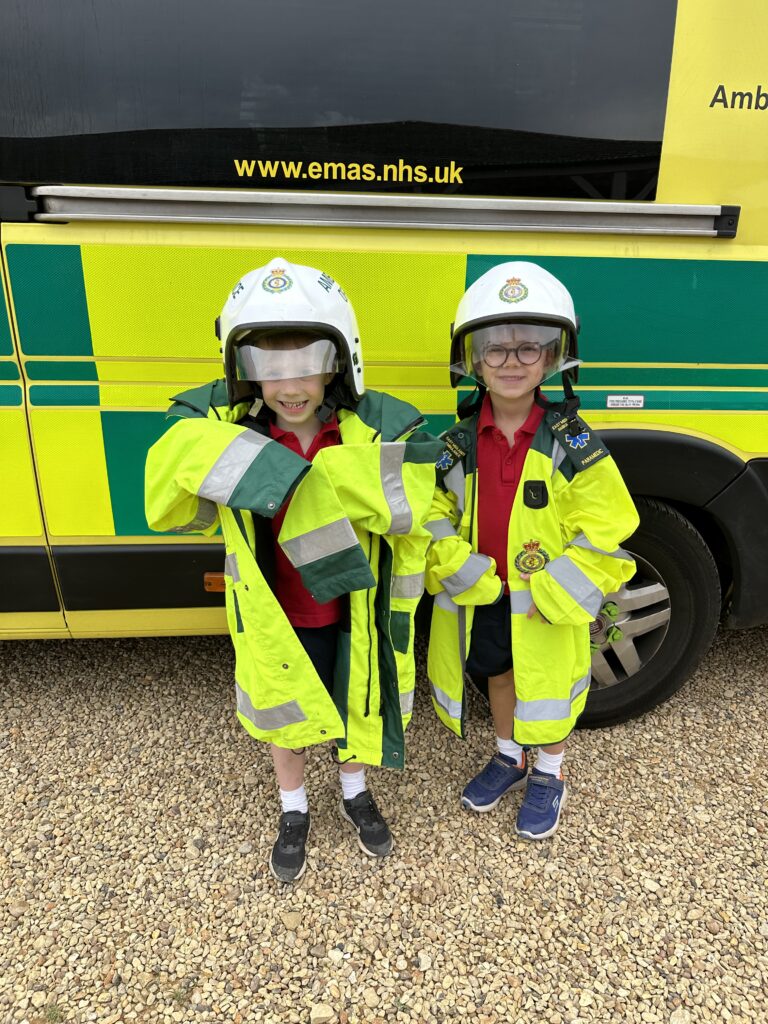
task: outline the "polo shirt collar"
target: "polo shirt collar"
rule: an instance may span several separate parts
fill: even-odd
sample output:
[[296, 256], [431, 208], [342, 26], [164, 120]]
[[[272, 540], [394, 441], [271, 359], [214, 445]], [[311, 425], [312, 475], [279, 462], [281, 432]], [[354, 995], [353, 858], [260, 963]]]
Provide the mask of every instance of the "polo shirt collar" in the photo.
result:
[[[319, 439], [326, 436], [333, 435], [334, 439], [338, 439], [340, 435], [338, 420], [335, 414], [327, 422], [321, 423], [321, 427], [314, 439], [313, 444], [317, 443]], [[277, 441], [288, 436], [295, 437], [294, 431], [285, 431], [277, 425], [274, 419], [270, 418], [269, 425], [270, 436]]]
[[[497, 429], [493, 414], [490, 394], [486, 392], [482, 404], [478, 421], [478, 433], [488, 430]], [[545, 410], [534, 402], [528, 417], [515, 433], [517, 435], [523, 433], [533, 436], [536, 432], [544, 414]], [[538, 394], [538, 388], [535, 393]]]

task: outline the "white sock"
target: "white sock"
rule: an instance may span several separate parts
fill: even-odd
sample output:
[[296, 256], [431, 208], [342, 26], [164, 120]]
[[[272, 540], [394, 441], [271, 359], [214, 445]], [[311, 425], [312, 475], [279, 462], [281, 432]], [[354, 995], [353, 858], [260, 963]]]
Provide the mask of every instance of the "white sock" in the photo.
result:
[[561, 767], [564, 755], [564, 751], [558, 754], [549, 754], [541, 750], [539, 750], [535, 766], [536, 770], [559, 777], [561, 772]]
[[366, 790], [365, 769], [361, 767], [358, 771], [352, 772], [340, 770], [339, 775], [344, 800], [350, 800]]
[[299, 788], [289, 791], [279, 790], [282, 809], [284, 813], [291, 811], [299, 811], [303, 813], [308, 813], [308, 801], [304, 783]]
[[501, 754], [514, 760], [518, 766], [521, 766], [523, 761], [523, 748], [512, 739], [508, 740], [503, 739], [497, 736], [496, 739], [498, 749]]

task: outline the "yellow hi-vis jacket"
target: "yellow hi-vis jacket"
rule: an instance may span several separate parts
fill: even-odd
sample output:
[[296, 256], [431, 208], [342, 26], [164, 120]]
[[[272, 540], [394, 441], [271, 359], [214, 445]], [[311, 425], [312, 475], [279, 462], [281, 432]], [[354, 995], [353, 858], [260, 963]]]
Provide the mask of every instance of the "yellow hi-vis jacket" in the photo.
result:
[[[320, 450], [311, 463], [269, 437], [265, 419], [238, 423], [250, 413], [247, 402], [230, 411], [222, 381], [179, 395], [168, 414], [179, 419], [149, 450], [146, 467], [146, 515], [153, 530], [213, 534], [220, 524], [224, 536], [227, 619], [236, 654], [236, 696], [239, 721], [253, 737], [290, 749], [336, 739], [341, 759], [402, 768], [404, 759], [404, 731], [412, 712], [415, 673], [413, 657], [413, 614], [423, 591], [425, 555], [431, 536], [422, 524], [428, 514], [435, 484], [434, 460], [442, 445], [417, 429], [424, 421], [415, 408], [386, 395], [368, 391], [354, 411], [337, 411], [342, 444]], [[274, 575], [271, 518], [291, 498], [278, 541], [317, 601], [349, 594], [340, 626], [333, 699], [328, 694], [269, 585]]]
[[[569, 735], [585, 705], [591, 676], [589, 625], [599, 614], [606, 594], [615, 591], [635, 573], [634, 560], [618, 545], [635, 531], [639, 520], [631, 498], [607, 448], [581, 419], [575, 435], [558, 409], [548, 408], [527, 454], [508, 525], [507, 539], [509, 596], [505, 595], [493, 560], [477, 551], [477, 413], [462, 421], [444, 435], [444, 448], [437, 462], [439, 480], [428, 527], [434, 538], [428, 553], [426, 582], [428, 591], [435, 595], [428, 658], [428, 669], [434, 708], [442, 722], [459, 735], [464, 736], [465, 697], [464, 676], [475, 605], [509, 601], [516, 698], [514, 737], [518, 743], [535, 746], [557, 743]], [[532, 600], [547, 622], [537, 615], [527, 618]], [[522, 581], [515, 559], [531, 579]]]

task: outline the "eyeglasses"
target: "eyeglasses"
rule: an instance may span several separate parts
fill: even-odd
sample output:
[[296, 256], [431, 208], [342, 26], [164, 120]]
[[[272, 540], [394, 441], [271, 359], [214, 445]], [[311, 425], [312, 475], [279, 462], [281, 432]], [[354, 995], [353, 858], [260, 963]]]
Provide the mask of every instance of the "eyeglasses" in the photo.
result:
[[481, 358], [487, 366], [494, 369], [503, 367], [511, 356], [522, 365], [534, 365], [539, 361], [544, 350], [553, 346], [555, 341], [544, 345], [537, 342], [525, 342], [515, 347], [509, 347], [501, 345], [490, 345], [483, 349]]

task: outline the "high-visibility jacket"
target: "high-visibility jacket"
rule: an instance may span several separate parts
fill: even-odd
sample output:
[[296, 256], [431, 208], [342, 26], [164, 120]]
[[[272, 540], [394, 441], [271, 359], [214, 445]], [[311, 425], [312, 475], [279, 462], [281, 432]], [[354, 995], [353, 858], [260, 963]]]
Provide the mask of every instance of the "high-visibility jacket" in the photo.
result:
[[[427, 668], [435, 711], [447, 727], [463, 737], [465, 707], [464, 674], [475, 606], [503, 600], [509, 603], [516, 698], [514, 739], [524, 745], [546, 745], [560, 742], [570, 733], [585, 704], [591, 677], [589, 625], [599, 614], [607, 594], [615, 591], [635, 573], [634, 561], [619, 545], [638, 527], [638, 514], [615, 464], [601, 440], [580, 419], [577, 433], [556, 407], [547, 410], [527, 454], [507, 529], [509, 595], [505, 595], [493, 560], [477, 551], [477, 413], [463, 420], [444, 435], [445, 446], [438, 460], [439, 480], [428, 525], [433, 537], [427, 560], [427, 590], [435, 595]], [[538, 615], [527, 618], [532, 600], [547, 622]], [[530, 572], [530, 581], [521, 580], [519, 571]]]
[[[238, 719], [253, 737], [290, 749], [336, 739], [340, 759], [402, 768], [404, 757], [404, 730], [411, 717], [414, 690], [413, 615], [423, 590], [425, 555], [431, 537], [424, 526], [435, 487], [435, 457], [441, 445], [418, 429], [424, 420], [411, 405], [368, 390], [355, 410], [337, 411], [342, 444], [320, 450], [311, 463], [269, 437], [266, 422], [238, 423], [250, 412], [245, 402], [229, 410], [223, 381], [178, 395], [168, 414], [178, 420], [149, 451], [146, 468], [146, 514], [153, 530], [213, 534], [220, 524], [225, 541], [226, 615], [236, 654], [236, 694]], [[291, 498], [278, 541], [317, 601], [349, 595], [340, 626], [333, 699], [329, 695], [273, 593], [273, 538], [268, 520]]]

